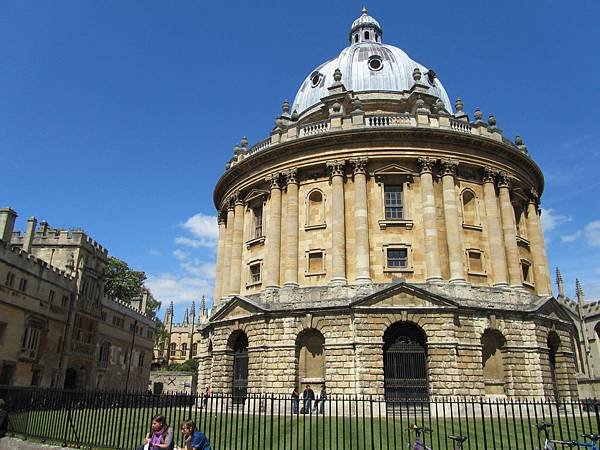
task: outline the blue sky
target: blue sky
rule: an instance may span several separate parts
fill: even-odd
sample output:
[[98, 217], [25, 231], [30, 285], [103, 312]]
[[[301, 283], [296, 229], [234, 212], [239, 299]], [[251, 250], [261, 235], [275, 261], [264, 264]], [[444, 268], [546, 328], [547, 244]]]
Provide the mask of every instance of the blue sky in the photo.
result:
[[[3, 0], [0, 6], [0, 149], [2, 160], [0, 204], [12, 206], [19, 213], [18, 228], [32, 214], [56, 227], [82, 227], [114, 255], [148, 273], [148, 283], [159, 300], [176, 302], [178, 316], [191, 299], [212, 295], [216, 230], [211, 191], [234, 147], [245, 134], [252, 143], [267, 137], [284, 99], [292, 101], [299, 84], [314, 67], [338, 54], [346, 45], [350, 23], [361, 13], [362, 1], [305, 2], [105, 1], [37, 1]], [[542, 201], [550, 265], [561, 268], [569, 294], [573, 295], [575, 276], [581, 280], [587, 299], [600, 299], [600, 155], [598, 57], [600, 4], [596, 1], [509, 1], [486, 3], [431, 1], [418, 5], [408, 2], [368, 1], [369, 12], [382, 23], [384, 42], [401, 47], [415, 60], [436, 70], [452, 100], [461, 96], [469, 113], [479, 106], [485, 114], [493, 112], [507, 137], [521, 134], [547, 179]]]

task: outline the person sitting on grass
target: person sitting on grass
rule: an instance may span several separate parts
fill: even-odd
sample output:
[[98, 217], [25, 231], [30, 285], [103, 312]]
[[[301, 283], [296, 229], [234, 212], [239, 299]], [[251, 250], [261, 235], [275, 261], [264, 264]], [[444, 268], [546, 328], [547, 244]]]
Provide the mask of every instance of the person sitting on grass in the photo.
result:
[[162, 415], [155, 415], [152, 419], [152, 431], [144, 441], [144, 444], [136, 450], [174, 450], [173, 429], [169, 427], [164, 416]]
[[210, 444], [208, 438], [201, 432], [196, 430], [195, 424], [192, 420], [188, 420], [181, 423], [181, 431], [184, 438], [184, 448], [178, 448], [175, 450], [211, 450]]

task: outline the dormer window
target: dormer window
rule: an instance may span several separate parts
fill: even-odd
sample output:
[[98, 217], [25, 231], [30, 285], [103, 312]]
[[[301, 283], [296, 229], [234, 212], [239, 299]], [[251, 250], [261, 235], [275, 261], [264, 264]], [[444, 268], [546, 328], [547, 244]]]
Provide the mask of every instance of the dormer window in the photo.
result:
[[383, 65], [381, 57], [377, 55], [374, 55], [368, 58], [368, 65], [369, 69], [373, 71], [380, 71]]
[[311, 82], [311, 86], [314, 88], [318, 86], [320, 83], [322, 78], [322, 74], [320, 72], [316, 71], [312, 73], [310, 77]]

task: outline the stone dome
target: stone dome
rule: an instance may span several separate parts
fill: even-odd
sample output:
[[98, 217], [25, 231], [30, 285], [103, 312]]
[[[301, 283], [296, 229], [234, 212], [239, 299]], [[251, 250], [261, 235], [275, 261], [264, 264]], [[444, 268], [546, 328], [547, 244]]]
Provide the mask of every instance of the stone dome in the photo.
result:
[[333, 74], [335, 70], [339, 68], [342, 74], [342, 82], [346, 88], [357, 93], [364, 92], [400, 92], [407, 91], [414, 85], [413, 72], [415, 68], [419, 68], [422, 74], [422, 81], [430, 88], [428, 93], [441, 99], [447, 111], [452, 112], [452, 106], [443, 85], [432, 71], [411, 59], [404, 51], [394, 46], [381, 43], [382, 30], [378, 22], [363, 9], [362, 15], [353, 22], [350, 33], [350, 46], [345, 48], [337, 57], [322, 64], [312, 71], [302, 83], [294, 99], [292, 109], [301, 114], [312, 106], [319, 103], [320, 99], [328, 95], [327, 88], [334, 83]]

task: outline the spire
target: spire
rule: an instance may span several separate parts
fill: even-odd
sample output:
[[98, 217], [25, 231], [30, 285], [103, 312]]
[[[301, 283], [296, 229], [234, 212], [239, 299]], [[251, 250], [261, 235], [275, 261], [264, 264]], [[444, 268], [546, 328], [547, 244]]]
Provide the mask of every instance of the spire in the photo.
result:
[[582, 304], [585, 302], [583, 289], [582, 289], [580, 281], [577, 278], [576, 280], [576, 293], [577, 299], [580, 304]]
[[565, 298], [564, 284], [562, 276], [560, 271], [558, 267], [556, 269], [556, 282], [558, 290], [558, 296], [561, 297]]
[[185, 325], [189, 324], [189, 309], [186, 307], [185, 311], [184, 316], [183, 324]]
[[361, 13], [363, 14], [361, 15], [367, 15], [368, 13], [367, 9], [365, 5], [363, 5]]
[[206, 302], [205, 297], [203, 294], [201, 298], [200, 309], [200, 314], [203, 318], [206, 314]]

